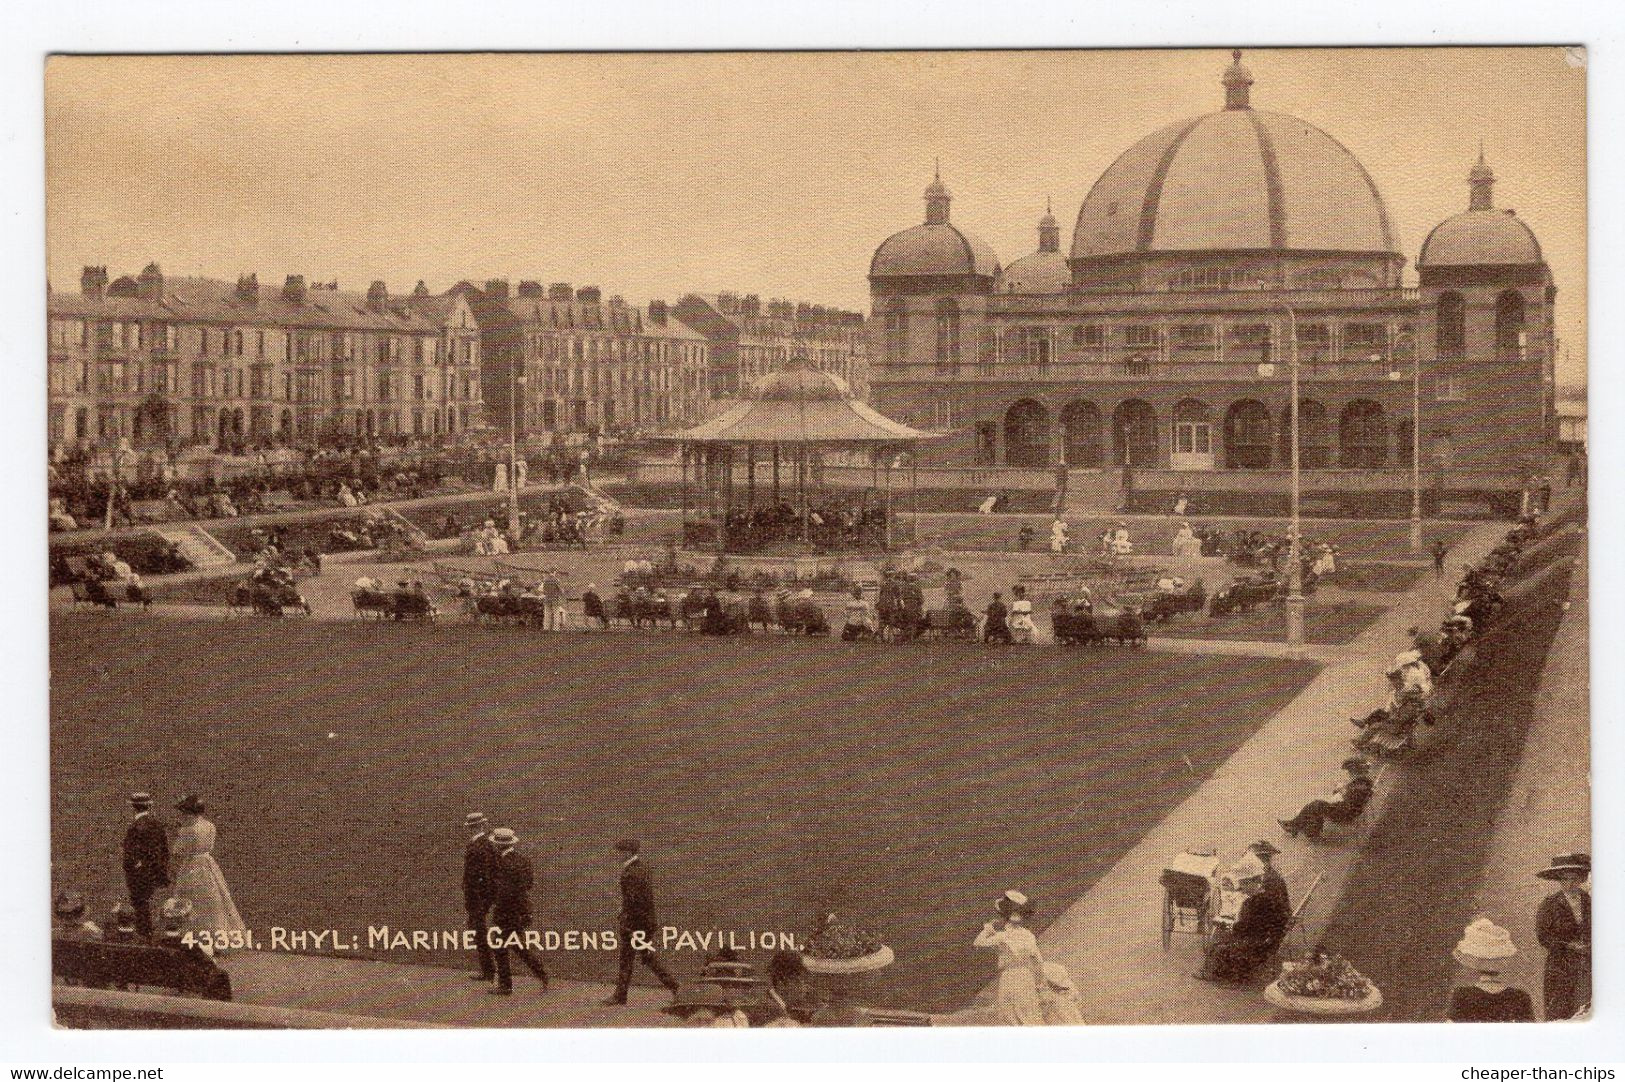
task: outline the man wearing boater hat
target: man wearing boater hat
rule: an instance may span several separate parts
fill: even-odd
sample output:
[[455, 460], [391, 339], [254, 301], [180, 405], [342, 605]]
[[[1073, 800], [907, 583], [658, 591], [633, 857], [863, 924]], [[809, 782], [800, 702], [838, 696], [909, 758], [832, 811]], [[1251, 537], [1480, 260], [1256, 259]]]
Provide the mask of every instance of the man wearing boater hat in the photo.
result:
[[498, 828], [491, 833], [491, 841], [497, 852], [492, 879], [492, 904], [489, 923], [502, 936], [502, 944], [494, 953], [497, 985], [489, 992], [499, 995], [512, 995], [512, 986], [509, 953], [516, 953], [541, 984], [541, 991], [547, 992], [549, 977], [541, 961], [531, 949], [523, 944], [521, 937], [531, 924], [530, 892], [533, 885], [533, 872], [529, 860], [517, 850], [518, 836], [509, 828]]
[[143, 791], [130, 794], [129, 800], [134, 816], [123, 840], [122, 851], [123, 868], [129, 897], [135, 912], [136, 929], [143, 937], [150, 937], [154, 931], [149, 903], [158, 888], [170, 885], [168, 843], [163, 825], [150, 814], [152, 796]]
[[1591, 1003], [1591, 898], [1581, 885], [1591, 876], [1590, 857], [1582, 852], [1553, 857], [1549, 867], [1536, 873], [1540, 877], [1561, 883], [1561, 889], [1544, 899], [1536, 911], [1536, 938], [1547, 951], [1543, 985], [1544, 1018], [1549, 1021], [1571, 1019]]
[[1249, 851], [1257, 857], [1264, 867], [1261, 892], [1275, 898], [1280, 906], [1290, 912], [1291, 907], [1289, 891], [1283, 876], [1273, 866], [1272, 857], [1282, 852], [1268, 840], [1260, 840], [1253, 843], [1248, 847]]
[[487, 940], [487, 918], [493, 902], [493, 880], [498, 853], [490, 838], [487, 818], [483, 812], [470, 812], [465, 817], [465, 830], [472, 835], [465, 848], [462, 888], [469, 927], [475, 934], [480, 973], [471, 979], [489, 981], [495, 978], [493, 953]]

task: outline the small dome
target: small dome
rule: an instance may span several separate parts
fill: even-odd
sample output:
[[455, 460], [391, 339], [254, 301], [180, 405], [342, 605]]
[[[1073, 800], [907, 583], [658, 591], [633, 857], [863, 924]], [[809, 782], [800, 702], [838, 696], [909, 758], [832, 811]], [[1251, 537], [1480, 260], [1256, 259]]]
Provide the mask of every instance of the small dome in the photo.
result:
[[1072, 279], [1065, 256], [1061, 252], [1040, 250], [1018, 259], [1007, 267], [1000, 278], [997, 293], [1045, 294], [1064, 292]]
[[951, 195], [941, 181], [940, 170], [925, 191], [926, 218], [924, 223], [893, 234], [878, 247], [871, 260], [870, 277], [975, 276], [996, 277], [1001, 266], [992, 249], [982, 241], [963, 232], [949, 221]]
[[918, 225], [894, 234], [881, 244], [871, 260], [870, 277], [901, 276], [964, 275], [996, 276], [1001, 266], [992, 249], [979, 239], [966, 234], [951, 223]]
[[849, 385], [839, 376], [812, 368], [803, 361], [798, 361], [783, 369], [765, 374], [756, 381], [746, 397], [763, 401], [842, 401], [853, 397]]
[[1508, 209], [1468, 210], [1436, 226], [1423, 243], [1417, 262], [1418, 267], [1518, 265], [1537, 265], [1544, 262], [1541, 248], [1532, 230]]

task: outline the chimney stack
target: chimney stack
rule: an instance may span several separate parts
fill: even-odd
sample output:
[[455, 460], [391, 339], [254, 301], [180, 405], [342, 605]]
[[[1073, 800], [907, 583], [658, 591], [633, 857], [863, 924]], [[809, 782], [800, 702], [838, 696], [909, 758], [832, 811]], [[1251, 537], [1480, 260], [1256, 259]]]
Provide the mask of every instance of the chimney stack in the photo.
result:
[[601, 293], [599, 287], [595, 286], [583, 286], [576, 291], [576, 300], [582, 303], [595, 305], [601, 303]]
[[544, 290], [539, 282], [532, 280], [521, 280], [517, 288], [517, 296], [521, 298], [541, 298], [544, 294]]
[[663, 300], [651, 300], [648, 305], [648, 312], [651, 322], [657, 326], [665, 326], [667, 322], [667, 303]]
[[506, 301], [509, 297], [509, 282], [505, 279], [488, 279], [484, 288], [486, 295], [491, 298]]
[[377, 311], [383, 310], [388, 299], [388, 293], [386, 283], [380, 280], [374, 280], [369, 286], [366, 296], [366, 301], [368, 308]]
[[155, 263], [148, 263], [138, 277], [138, 293], [141, 299], [155, 303], [162, 300], [164, 279], [159, 266]]
[[288, 275], [285, 280], [282, 295], [285, 300], [294, 305], [303, 305], [306, 300], [306, 283], [303, 275]]
[[259, 296], [259, 290], [256, 273], [252, 272], [245, 274], [239, 275], [236, 286], [236, 295], [240, 300], [252, 304], [256, 304]]
[[83, 296], [90, 299], [99, 301], [105, 298], [109, 279], [106, 266], [86, 266], [82, 269], [81, 280], [81, 288]]
[[568, 302], [574, 299], [574, 292], [570, 283], [551, 283], [548, 289], [548, 300], [555, 302]]

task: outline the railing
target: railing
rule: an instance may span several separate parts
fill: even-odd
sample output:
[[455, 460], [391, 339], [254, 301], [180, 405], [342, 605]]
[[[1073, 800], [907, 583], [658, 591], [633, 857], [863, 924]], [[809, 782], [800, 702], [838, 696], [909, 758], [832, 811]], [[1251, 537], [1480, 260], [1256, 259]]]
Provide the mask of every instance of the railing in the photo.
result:
[[1102, 291], [1084, 290], [1059, 294], [996, 294], [989, 297], [988, 311], [1001, 314], [1062, 313], [1078, 315], [1093, 311], [1104, 313], [1139, 311], [1249, 311], [1265, 313], [1286, 304], [1302, 310], [1376, 308], [1412, 305], [1420, 300], [1420, 289], [1413, 287], [1360, 289], [1270, 289], [1162, 291]]

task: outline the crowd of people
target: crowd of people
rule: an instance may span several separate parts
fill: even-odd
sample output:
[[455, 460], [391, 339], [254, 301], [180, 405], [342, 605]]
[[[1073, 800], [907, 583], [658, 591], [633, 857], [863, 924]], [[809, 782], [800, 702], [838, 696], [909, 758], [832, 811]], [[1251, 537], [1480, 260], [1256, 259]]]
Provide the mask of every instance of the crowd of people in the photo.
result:
[[807, 508], [804, 516], [788, 501], [752, 508], [730, 508], [722, 515], [723, 547], [731, 552], [757, 552], [785, 543], [806, 543], [815, 549], [825, 551], [875, 549], [883, 547], [886, 533], [886, 512], [884, 508], [853, 501], [831, 500]]

